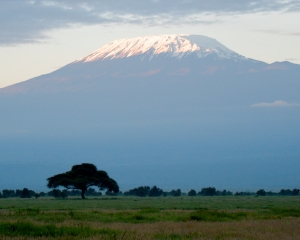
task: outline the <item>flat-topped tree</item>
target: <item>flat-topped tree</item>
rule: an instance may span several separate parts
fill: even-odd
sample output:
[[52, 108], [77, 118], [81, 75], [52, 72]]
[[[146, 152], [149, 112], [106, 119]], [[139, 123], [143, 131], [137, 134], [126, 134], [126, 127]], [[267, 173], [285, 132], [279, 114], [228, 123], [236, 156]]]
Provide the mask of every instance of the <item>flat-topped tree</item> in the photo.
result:
[[61, 186], [67, 189], [76, 189], [81, 190], [81, 196], [84, 200], [85, 196], [85, 193], [89, 187], [93, 186], [97, 186], [101, 190], [107, 189], [108, 191], [117, 193], [119, 191], [119, 187], [117, 183], [114, 179], [110, 178], [106, 172], [102, 170], [97, 170], [96, 166], [92, 164], [88, 163], [83, 163], [79, 165], [74, 165], [70, 171], [52, 176], [47, 179], [48, 183], [47, 186], [50, 188], [55, 188]]

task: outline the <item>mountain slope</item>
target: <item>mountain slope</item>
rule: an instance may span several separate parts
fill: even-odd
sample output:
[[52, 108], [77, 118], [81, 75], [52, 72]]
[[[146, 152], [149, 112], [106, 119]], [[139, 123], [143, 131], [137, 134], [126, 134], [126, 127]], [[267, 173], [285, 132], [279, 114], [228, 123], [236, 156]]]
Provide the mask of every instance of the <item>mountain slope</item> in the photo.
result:
[[[40, 170], [39, 179], [29, 183], [33, 184], [40, 182], [42, 186], [46, 177], [68, 169], [73, 163], [92, 162], [108, 171], [113, 178], [120, 182], [121, 188], [156, 184], [161, 187], [204, 187], [203, 184], [244, 190], [259, 187], [298, 187], [294, 185], [299, 182], [299, 174], [294, 173], [300, 163], [300, 113], [299, 109], [300, 97], [300, 66], [286, 62], [269, 64], [243, 57], [210, 38], [190, 35], [164, 35], [114, 41], [91, 54], [72, 63], [52, 73], [37, 77], [24, 82], [0, 89], [0, 166], [4, 169], [13, 169], [9, 164], [19, 165], [21, 177], [24, 166], [33, 175]], [[0, 182], [8, 184], [4, 173], [0, 177]], [[178, 179], [184, 173], [185, 177]], [[9, 184], [14, 184], [13, 178]]]
[[0, 93], [17, 93], [24, 92], [49, 93], [83, 91], [91, 90], [101, 87], [102, 82], [109, 79], [114, 80], [131, 80], [137, 78], [160, 78], [169, 79], [176, 78], [203, 79], [207, 78], [220, 80], [221, 79], [258, 79], [268, 77], [276, 79], [278, 74], [289, 75], [286, 77], [295, 79], [299, 71], [299, 65], [292, 64], [287, 62], [270, 64], [246, 58], [227, 48], [214, 39], [203, 36], [191, 35], [162, 35], [160, 36], [152, 36], [129, 39], [123, 39], [114, 41], [106, 45], [85, 57], [75, 61], [56, 71], [36, 78], [1, 89]]

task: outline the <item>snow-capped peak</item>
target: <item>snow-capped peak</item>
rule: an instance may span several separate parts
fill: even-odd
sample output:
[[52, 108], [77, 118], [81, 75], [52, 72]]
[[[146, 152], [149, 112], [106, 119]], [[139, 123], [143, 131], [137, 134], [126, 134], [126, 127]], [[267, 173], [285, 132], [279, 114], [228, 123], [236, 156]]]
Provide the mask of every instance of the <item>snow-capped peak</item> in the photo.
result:
[[127, 39], [121, 39], [113, 41], [97, 50], [91, 54], [83, 58], [76, 61], [77, 62], [91, 62], [103, 59], [108, 59], [123, 58], [140, 55], [142, 59], [148, 56], [150, 60], [154, 57], [160, 54], [166, 54], [169, 56], [179, 58], [179, 59], [192, 53], [196, 54], [198, 58], [203, 58], [211, 54], [216, 54], [219, 58], [223, 58], [239, 60], [244, 60], [246, 58], [232, 51], [214, 39], [199, 35], [189, 35], [182, 34], [178, 35], [170, 35], [150, 36]]

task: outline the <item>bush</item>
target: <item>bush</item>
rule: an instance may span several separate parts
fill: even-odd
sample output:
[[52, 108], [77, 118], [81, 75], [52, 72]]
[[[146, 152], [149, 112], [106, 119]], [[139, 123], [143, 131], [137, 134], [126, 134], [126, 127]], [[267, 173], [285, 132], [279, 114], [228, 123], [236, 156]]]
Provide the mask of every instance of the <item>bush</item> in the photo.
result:
[[233, 195], [238, 196], [248, 196], [255, 195], [255, 193], [249, 192], [237, 192]]
[[131, 189], [128, 191], [124, 192], [124, 195], [127, 196], [133, 196], [146, 197], [148, 194], [150, 190], [150, 187], [148, 186], [140, 186], [140, 187], [132, 189]]
[[3, 195], [3, 196], [8, 197], [16, 197], [16, 194], [14, 190], [11, 190], [5, 189], [2, 191]]
[[179, 189], [175, 190], [173, 190], [170, 192], [172, 196], [178, 197], [176, 196], [181, 196], [181, 190]]
[[266, 196], [266, 191], [263, 189], [261, 189], [256, 192], [257, 196]]
[[300, 189], [299, 191], [299, 189], [292, 189], [294, 190], [286, 189], [281, 189], [279, 193], [279, 195], [288, 196], [294, 195], [294, 196], [299, 194]]
[[149, 191], [148, 196], [153, 197], [155, 197], [163, 195], [163, 190], [155, 186], [153, 186]]
[[31, 198], [31, 196], [30, 191], [26, 188], [24, 188], [21, 193], [20, 198]]
[[40, 197], [44, 197], [46, 195], [45, 192], [40, 192], [39, 195]]
[[97, 192], [94, 188], [88, 188], [88, 189], [85, 194], [87, 196], [102, 196], [102, 193], [101, 192]]
[[65, 198], [69, 195], [67, 195], [67, 191], [65, 190], [61, 191], [58, 189], [53, 189], [53, 190], [48, 192], [48, 196], [53, 196], [55, 198]]
[[199, 191], [198, 195], [208, 196], [212, 196], [217, 195], [217, 193], [216, 188], [212, 187], [208, 187], [206, 188], [202, 188], [200, 192]]
[[188, 196], [196, 196], [196, 191], [193, 189], [192, 189], [188, 192]]

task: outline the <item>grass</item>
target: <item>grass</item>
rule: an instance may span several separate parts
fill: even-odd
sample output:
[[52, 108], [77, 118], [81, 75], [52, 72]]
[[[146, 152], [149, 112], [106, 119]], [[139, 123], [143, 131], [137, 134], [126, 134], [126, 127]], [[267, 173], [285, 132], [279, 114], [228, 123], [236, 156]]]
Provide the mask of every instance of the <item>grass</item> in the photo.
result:
[[126, 197], [101, 197], [87, 200], [71, 199], [59, 200], [50, 198], [28, 199], [11, 198], [7, 199], [0, 199], [0, 239], [297, 239], [300, 233], [300, 197], [243, 197], [174, 197], [148, 198]]
[[[98, 209], [109, 210], [134, 210], [151, 207], [162, 210], [180, 209], [185, 210], [195, 210], [203, 208], [212, 209], [227, 210], [246, 209], [253, 210], [257, 209], [284, 208], [295, 208], [299, 207], [300, 197], [286, 196], [269, 196], [265, 197], [243, 196], [215, 196], [211, 197], [164, 197], [152, 198], [148, 197], [144, 198], [134, 197], [107, 197], [89, 198], [86, 200], [82, 200], [78, 198], [60, 199], [49, 198], [31, 199], [10, 198], [4, 199], [0, 199], [0, 209], [19, 209], [32, 208], [44, 210], [82, 210], [83, 208], [86, 210]], [[87, 201], [89, 203], [83, 203], [83, 201]]]

